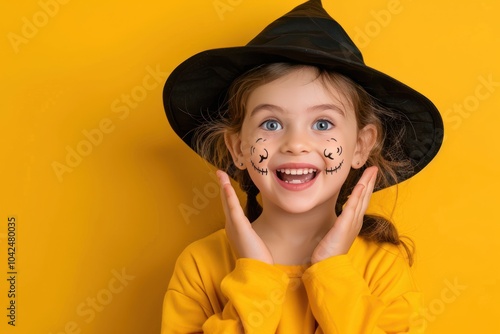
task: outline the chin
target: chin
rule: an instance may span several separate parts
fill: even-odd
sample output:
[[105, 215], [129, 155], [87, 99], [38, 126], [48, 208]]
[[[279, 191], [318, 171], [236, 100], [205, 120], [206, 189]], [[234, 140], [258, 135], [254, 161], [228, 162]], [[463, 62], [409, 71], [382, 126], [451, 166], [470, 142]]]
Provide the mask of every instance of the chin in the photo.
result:
[[273, 203], [270, 207], [275, 207], [289, 214], [295, 214], [297, 215], [310, 213], [316, 210], [320, 210], [326, 208], [333, 211], [335, 207], [335, 202], [332, 198], [325, 200], [320, 201], [311, 199], [306, 201], [304, 198], [297, 198], [286, 202], [282, 201], [277, 202]]

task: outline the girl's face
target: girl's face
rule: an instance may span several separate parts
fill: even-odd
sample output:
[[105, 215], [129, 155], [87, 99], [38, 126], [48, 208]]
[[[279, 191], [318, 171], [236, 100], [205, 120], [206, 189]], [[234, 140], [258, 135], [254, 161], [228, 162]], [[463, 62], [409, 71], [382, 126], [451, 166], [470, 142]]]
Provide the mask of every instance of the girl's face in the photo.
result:
[[351, 168], [358, 168], [363, 165], [367, 157], [365, 153], [366, 135], [374, 140], [376, 132], [371, 125], [358, 132], [355, 114], [351, 101], [334, 86], [325, 87], [324, 81], [319, 79], [315, 70], [307, 67], [293, 71], [279, 79], [258, 87], [249, 95], [245, 117], [240, 134], [228, 136], [227, 142], [236, 164], [240, 168], [247, 168], [250, 176], [261, 193], [264, 209], [270, 205], [275, 205], [290, 213], [306, 212], [321, 204], [335, 204], [338, 194]]

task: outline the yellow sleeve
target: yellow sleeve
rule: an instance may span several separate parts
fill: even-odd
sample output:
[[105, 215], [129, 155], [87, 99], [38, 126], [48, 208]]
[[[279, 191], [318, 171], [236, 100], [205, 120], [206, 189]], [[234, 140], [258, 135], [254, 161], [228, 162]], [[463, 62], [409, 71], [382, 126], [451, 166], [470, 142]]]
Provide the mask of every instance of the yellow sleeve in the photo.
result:
[[[282, 271], [272, 266], [256, 260], [248, 259], [238, 259], [234, 269], [221, 280], [220, 289], [225, 300], [220, 300], [222, 296], [217, 295], [213, 286], [218, 285], [220, 281], [216, 278], [212, 280], [214, 272], [220, 271], [218, 262], [200, 265], [191, 254], [181, 254], [178, 260], [164, 300], [164, 305], [162, 327], [162, 334], [187, 333], [257, 333], [268, 334], [275, 333], [281, 317], [282, 305], [289, 279]], [[219, 263], [225, 261], [221, 258]]]
[[423, 333], [417, 320], [422, 307], [421, 295], [416, 288], [407, 263], [404, 257], [390, 252], [386, 252], [383, 256], [374, 256], [373, 261], [363, 272], [354, 266], [349, 255], [335, 256], [315, 264], [306, 270], [303, 276], [303, 280], [307, 293], [310, 306], [319, 327], [316, 333], [333, 334], [356, 334], [407, 333]]

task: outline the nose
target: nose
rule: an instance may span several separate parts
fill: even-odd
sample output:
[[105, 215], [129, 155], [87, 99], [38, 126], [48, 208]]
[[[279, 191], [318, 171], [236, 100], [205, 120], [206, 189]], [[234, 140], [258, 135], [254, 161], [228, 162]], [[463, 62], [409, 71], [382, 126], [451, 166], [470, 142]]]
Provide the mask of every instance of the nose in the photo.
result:
[[281, 146], [281, 152], [285, 154], [298, 155], [306, 154], [310, 152], [311, 148], [311, 143], [308, 134], [303, 130], [296, 128], [289, 128], [286, 133], [283, 137], [283, 142]]

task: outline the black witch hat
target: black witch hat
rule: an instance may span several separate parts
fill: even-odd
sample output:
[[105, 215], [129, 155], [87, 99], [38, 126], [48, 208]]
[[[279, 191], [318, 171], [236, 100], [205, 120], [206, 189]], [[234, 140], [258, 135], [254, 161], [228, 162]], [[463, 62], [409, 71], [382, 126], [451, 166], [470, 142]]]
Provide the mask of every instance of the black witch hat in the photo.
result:
[[397, 80], [383, 73], [365, 65], [362, 54], [344, 30], [323, 8], [320, 0], [311, 0], [298, 6], [269, 25], [245, 46], [214, 49], [196, 54], [179, 65], [170, 75], [165, 85], [163, 95], [166, 114], [172, 128], [184, 142], [193, 148], [192, 138], [196, 129], [204, 120], [220, 116], [219, 110], [226, 102], [228, 88], [235, 79], [251, 69], [263, 64], [282, 62], [312, 65], [347, 76], [362, 87], [381, 105], [399, 113], [402, 121], [401, 126], [406, 127], [405, 136], [399, 139], [406, 155], [412, 160], [413, 172], [399, 175], [398, 183], [416, 174], [432, 160], [440, 148], [444, 135], [442, 118], [433, 103], [423, 95]]

